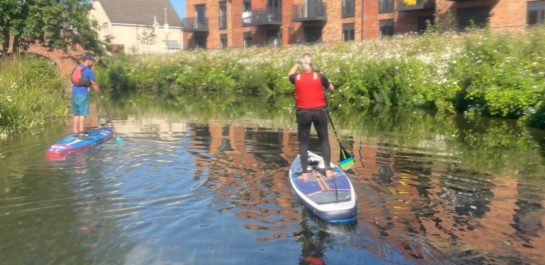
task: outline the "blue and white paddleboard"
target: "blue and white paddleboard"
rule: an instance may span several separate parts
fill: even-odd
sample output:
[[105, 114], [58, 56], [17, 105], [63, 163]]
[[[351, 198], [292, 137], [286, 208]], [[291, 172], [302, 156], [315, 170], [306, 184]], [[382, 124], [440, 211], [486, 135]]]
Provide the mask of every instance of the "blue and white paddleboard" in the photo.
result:
[[113, 133], [112, 128], [96, 128], [98, 129], [93, 129], [88, 132], [88, 136], [84, 138], [80, 138], [72, 135], [70, 135], [63, 139], [50, 146], [47, 153], [48, 156], [60, 156], [90, 148], [95, 145], [102, 142], [107, 140], [112, 137]]
[[309, 165], [307, 169], [308, 179], [304, 180], [299, 179], [302, 169], [299, 155], [297, 155], [291, 164], [289, 174], [290, 184], [296, 194], [307, 208], [322, 220], [332, 223], [339, 223], [355, 221], [357, 216], [356, 195], [351, 182], [347, 175], [336, 165], [331, 163], [332, 170], [336, 173], [335, 177], [327, 178], [325, 175], [325, 168], [323, 158], [309, 151]]

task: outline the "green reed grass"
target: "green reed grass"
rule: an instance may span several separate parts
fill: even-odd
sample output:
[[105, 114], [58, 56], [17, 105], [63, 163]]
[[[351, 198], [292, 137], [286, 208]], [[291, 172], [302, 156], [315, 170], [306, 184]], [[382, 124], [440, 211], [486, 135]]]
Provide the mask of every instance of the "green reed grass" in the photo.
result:
[[6, 135], [27, 130], [39, 130], [46, 122], [58, 121], [66, 117], [67, 111], [66, 102], [63, 96], [65, 82], [60, 78], [60, 74], [56, 66], [50, 62], [44, 59], [28, 57], [11, 57], [0, 59], [0, 134]]
[[447, 112], [528, 120], [530, 125], [545, 128], [542, 118], [545, 81], [545, 28], [538, 27], [518, 32], [493, 33], [486, 31], [477, 31], [463, 34], [451, 33], [443, 34], [407, 35], [349, 43], [330, 45], [296, 46], [282, 49], [264, 48], [183, 51], [175, 54], [140, 56], [119, 56], [106, 60], [99, 76], [101, 82], [112, 87], [115, 96], [122, 97], [131, 92], [145, 93], [171, 99], [183, 97], [189, 93], [250, 93], [266, 96], [294, 93], [286, 75], [288, 70], [303, 52], [309, 52], [313, 54], [316, 67], [333, 81], [338, 89], [329, 95], [331, 108], [362, 111], [373, 105], [410, 107], [432, 109]]

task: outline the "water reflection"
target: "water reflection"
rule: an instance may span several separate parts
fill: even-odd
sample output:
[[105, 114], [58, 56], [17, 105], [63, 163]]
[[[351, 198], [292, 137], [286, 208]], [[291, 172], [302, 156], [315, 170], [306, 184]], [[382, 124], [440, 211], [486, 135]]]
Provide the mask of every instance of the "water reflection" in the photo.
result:
[[[537, 264], [545, 259], [545, 214], [544, 189], [543, 134], [534, 131], [530, 134], [513, 124], [492, 121], [476, 122], [460, 118], [449, 119], [440, 115], [406, 111], [395, 112], [371, 110], [367, 113], [343, 118], [340, 111], [335, 112], [345, 147], [350, 148], [356, 163], [350, 175], [358, 196], [358, 221], [352, 225], [328, 225], [317, 219], [303, 208], [289, 188], [287, 177], [288, 165], [297, 153], [295, 123], [290, 113], [280, 109], [264, 110], [246, 102], [234, 113], [214, 99], [207, 99], [209, 103], [198, 101], [173, 111], [149, 107], [116, 112], [116, 128], [126, 141], [120, 145], [110, 141], [95, 148], [54, 161], [46, 161], [44, 155], [47, 145], [63, 134], [57, 127], [40, 136], [24, 136], [1, 145], [0, 176], [0, 254], [10, 264], [31, 263], [37, 256], [46, 263], [88, 264], [412, 264], [514, 264]], [[318, 152], [320, 146], [317, 137], [311, 137], [310, 148]], [[186, 115], [184, 111], [193, 114], [197, 107], [205, 116]], [[338, 146], [333, 143], [333, 154], [339, 154]], [[330, 143], [336, 142], [332, 133]]]
[[[26, 136], [9, 140], [1, 145], [0, 152], [10, 154], [0, 161], [0, 233], [2, 237], [0, 244], [0, 253], [4, 264], [32, 264], [39, 262], [58, 264], [90, 264], [99, 259], [110, 264], [121, 260], [125, 252], [118, 245], [127, 239], [121, 238], [114, 219], [108, 222], [104, 216], [105, 203], [96, 197], [105, 188], [100, 173], [102, 169], [99, 165], [89, 165], [89, 156], [81, 153], [60, 161], [45, 161], [45, 147], [60, 131], [55, 129], [52, 134], [44, 134], [37, 137]], [[24, 138], [24, 144], [17, 142]]]

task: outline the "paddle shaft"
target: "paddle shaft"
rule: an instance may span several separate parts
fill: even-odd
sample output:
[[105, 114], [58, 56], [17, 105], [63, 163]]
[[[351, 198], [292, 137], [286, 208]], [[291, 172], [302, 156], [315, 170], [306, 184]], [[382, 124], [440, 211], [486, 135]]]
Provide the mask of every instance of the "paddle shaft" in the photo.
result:
[[100, 95], [99, 98], [103, 104], [104, 109], [108, 117], [109, 121], [110, 125], [111, 124], [115, 137], [118, 137], [117, 134], [116, 130], [112, 121], [111, 116], [108, 110], [104, 101], [101, 97]]
[[[342, 151], [344, 148], [341, 143], [338, 136], [334, 125], [330, 116], [329, 110], [326, 109], [327, 117], [328, 115], [328, 120], [329, 120], [333, 130], [338, 143]], [[336, 182], [336, 178], [335, 174], [333, 175], [334, 179], [334, 184], [336, 199], [337, 202], [338, 200], [338, 192]], [[327, 175], [327, 172], [326, 173]]]
[[343, 148], [344, 150], [344, 148], [341, 143], [339, 138], [335, 127], [330, 114], [329, 112], [330, 111], [326, 109], [327, 116], [329, 121], [331, 125], [336, 138], [342, 150]]

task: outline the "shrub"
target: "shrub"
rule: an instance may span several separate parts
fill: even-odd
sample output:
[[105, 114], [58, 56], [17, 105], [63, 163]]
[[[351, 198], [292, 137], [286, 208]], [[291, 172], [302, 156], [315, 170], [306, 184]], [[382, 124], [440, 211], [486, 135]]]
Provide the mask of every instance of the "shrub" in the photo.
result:
[[524, 32], [508, 33], [494, 33], [473, 31], [463, 35], [452, 33], [441, 34], [427, 33], [423, 36], [397, 36], [386, 39], [376, 39], [355, 43], [341, 43], [330, 46], [295, 46], [283, 49], [267, 48], [236, 49], [203, 51], [183, 51], [175, 54], [139, 57], [124, 57], [111, 59], [105, 69], [109, 77], [103, 81], [112, 87], [114, 91], [137, 91], [169, 98], [183, 97], [186, 93], [206, 93], [210, 92], [259, 94], [269, 96], [292, 94], [294, 89], [287, 79], [287, 71], [304, 51], [313, 54], [315, 66], [334, 82], [337, 91], [328, 95], [331, 107], [338, 108], [344, 106], [362, 111], [375, 104], [387, 107], [417, 107], [449, 112], [469, 112], [480, 115], [509, 118], [528, 117], [530, 109], [537, 109], [538, 100], [545, 91], [545, 34], [545, 28], [534, 28]]
[[37, 130], [47, 122], [58, 121], [65, 117], [67, 110], [65, 101], [63, 97], [63, 90], [65, 82], [61, 80], [60, 75], [55, 65], [48, 61], [41, 59], [30, 57], [15, 57], [13, 58], [5, 58], [0, 60], [0, 134], [9, 133], [28, 129]]

